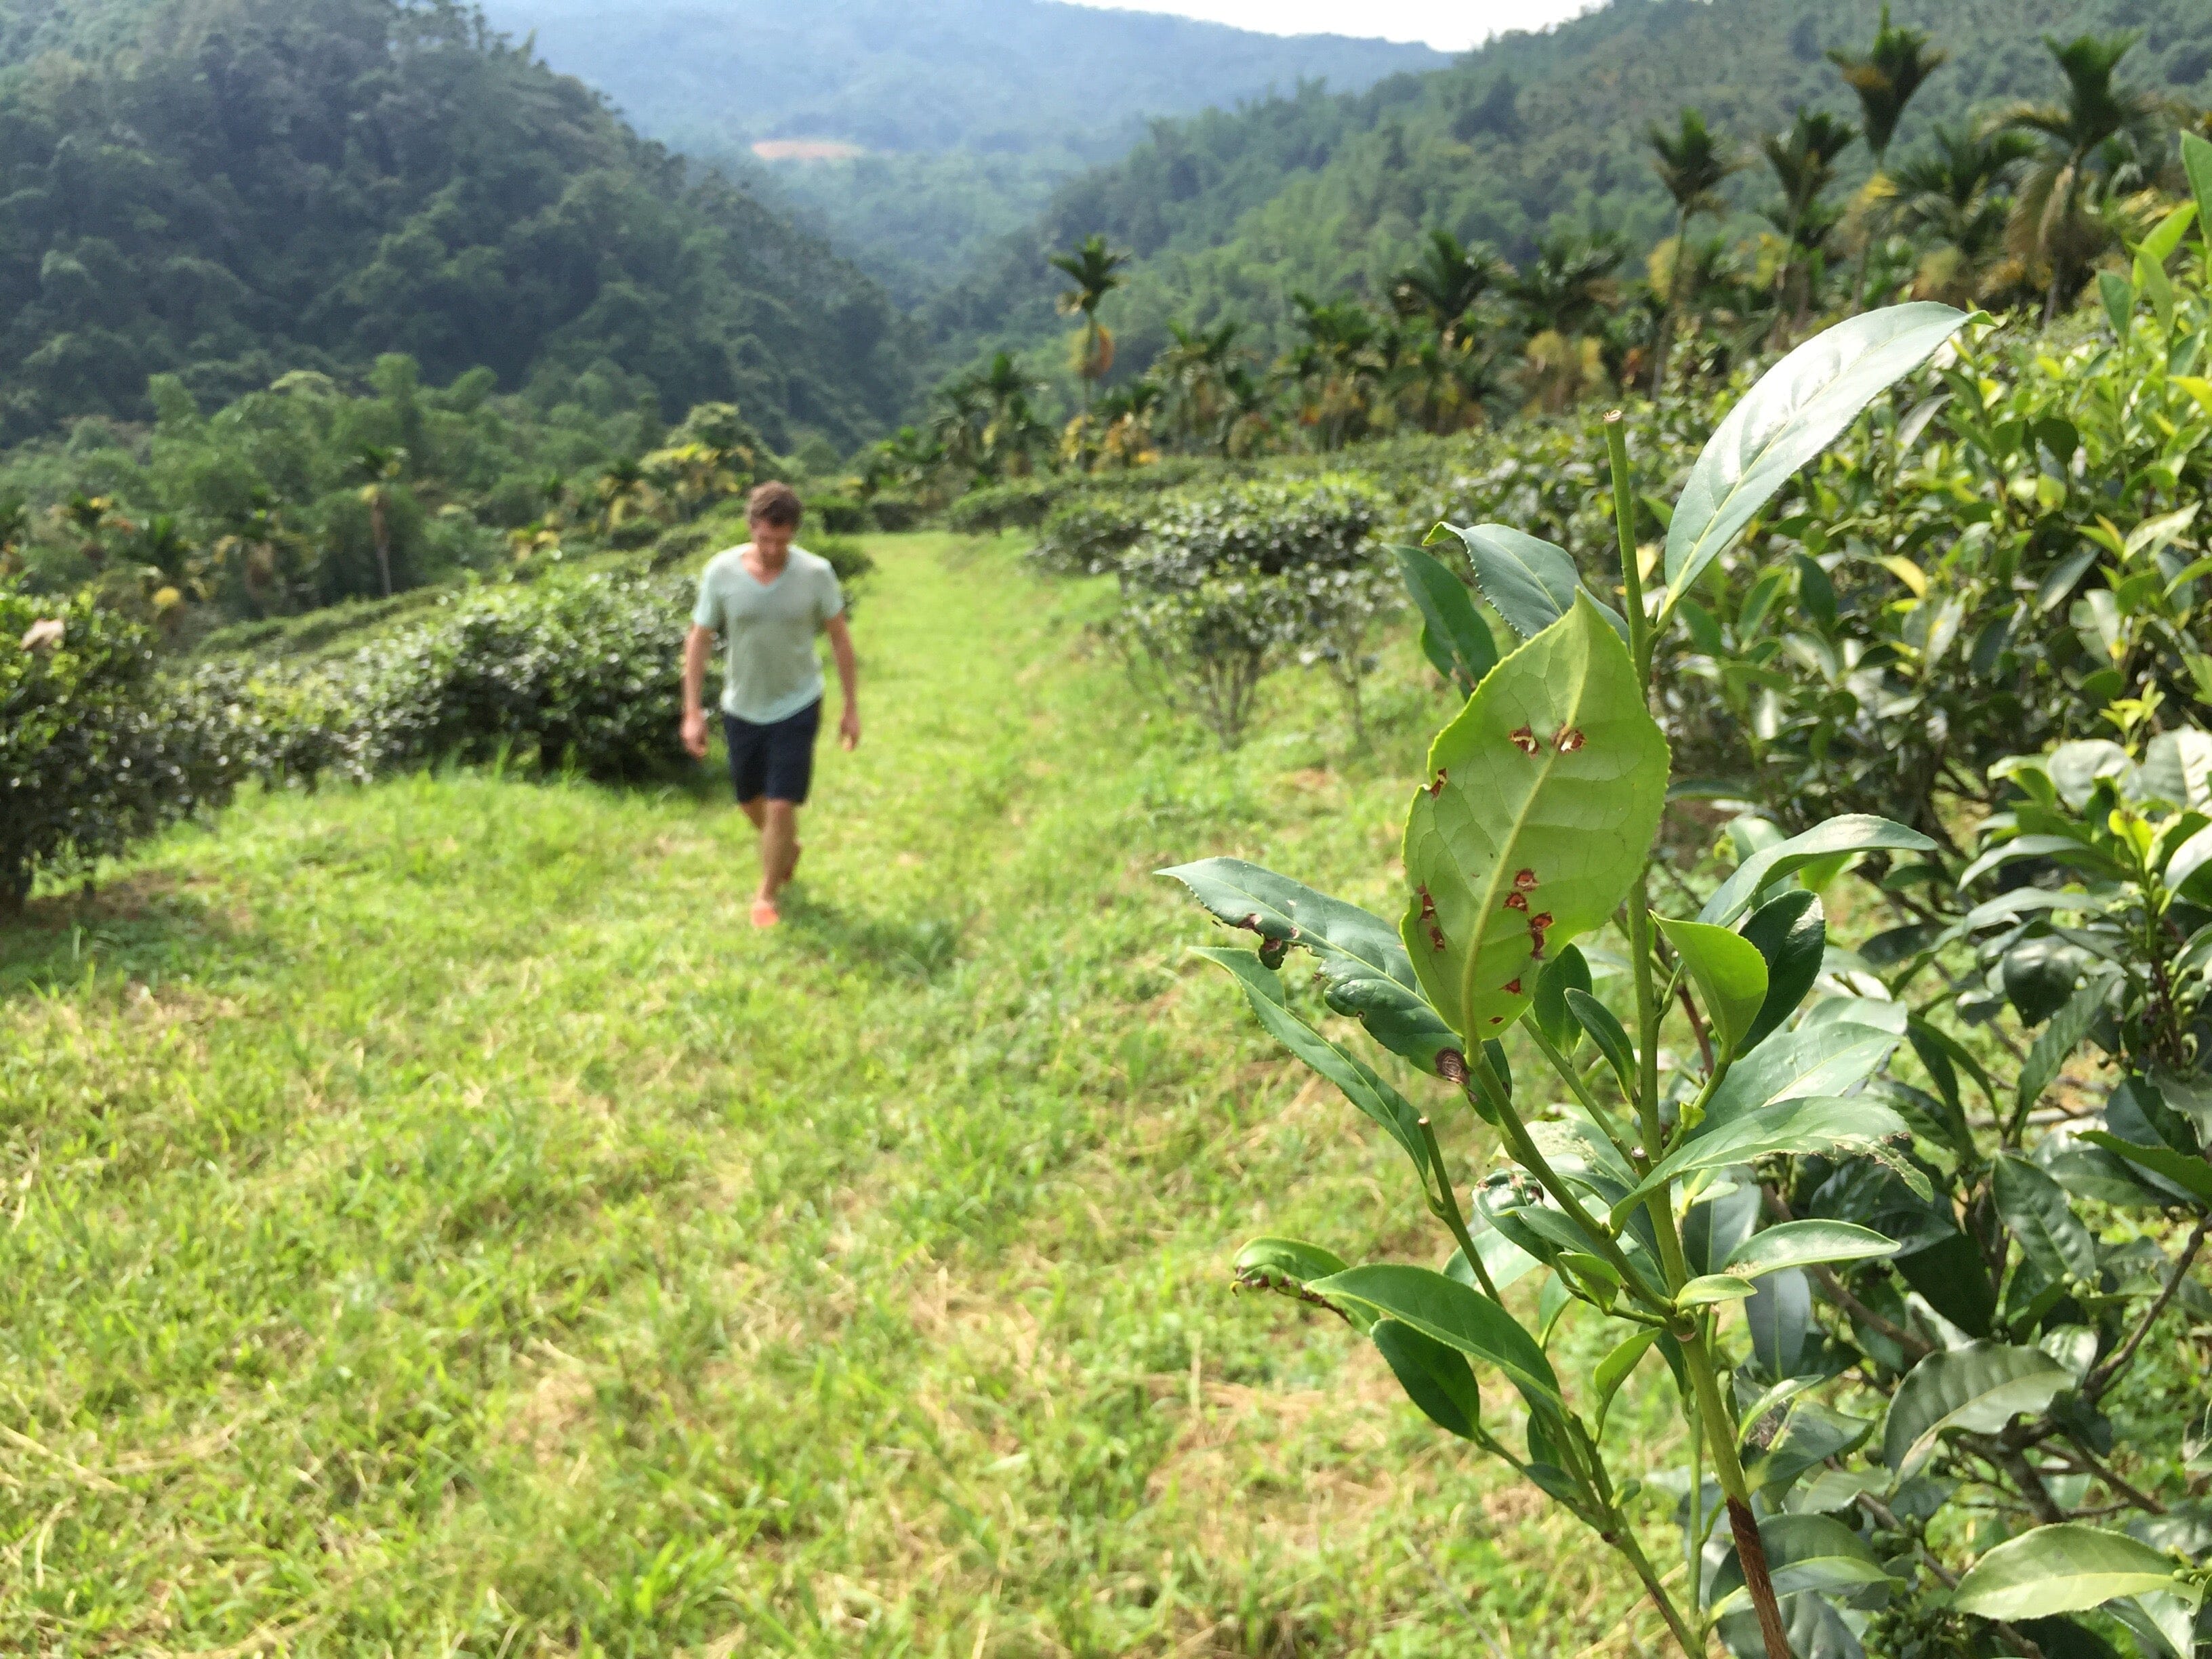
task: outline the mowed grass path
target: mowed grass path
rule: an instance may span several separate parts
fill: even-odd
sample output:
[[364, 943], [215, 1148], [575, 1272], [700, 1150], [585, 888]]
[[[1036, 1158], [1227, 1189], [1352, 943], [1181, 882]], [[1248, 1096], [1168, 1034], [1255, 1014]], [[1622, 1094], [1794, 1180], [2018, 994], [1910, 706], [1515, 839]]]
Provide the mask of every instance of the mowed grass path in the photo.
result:
[[[1011, 547], [912, 536], [878, 541], [882, 572], [858, 614], [868, 740], [854, 757], [826, 749], [797, 905], [773, 936], [743, 925], [755, 867], [749, 830], [717, 788], [634, 793], [462, 774], [240, 803], [214, 827], [175, 833], [87, 900], [49, 896], [0, 949], [0, 1647], [22, 1654], [1559, 1654], [1656, 1650], [1603, 1552], [1425, 1425], [1363, 1343], [1284, 1301], [1231, 1294], [1231, 1255], [1262, 1231], [1431, 1260], [1407, 1170], [1346, 1104], [1277, 1060], [1215, 970], [1182, 954], [1210, 929], [1152, 870], [1209, 852], [1241, 852], [1382, 906], [1402, 804], [1441, 704], [1402, 654], [1385, 671], [1371, 747], [1355, 755], [1334, 702], [1292, 673], [1257, 741], [1233, 758], [1145, 708], [1082, 632], [1102, 594], [1032, 578]], [[1466, 1113], [1439, 1107], [1474, 1169]]]

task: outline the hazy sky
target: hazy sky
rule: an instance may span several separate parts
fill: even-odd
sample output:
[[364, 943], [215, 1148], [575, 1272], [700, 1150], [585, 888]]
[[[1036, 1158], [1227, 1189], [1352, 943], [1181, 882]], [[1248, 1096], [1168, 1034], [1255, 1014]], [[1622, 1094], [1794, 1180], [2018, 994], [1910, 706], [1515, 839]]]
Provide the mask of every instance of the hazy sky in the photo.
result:
[[1462, 50], [1506, 29], [1536, 29], [1586, 10], [1592, 0], [1075, 0], [1079, 3], [1173, 13], [1277, 33], [1322, 33], [1424, 41], [1442, 50]]

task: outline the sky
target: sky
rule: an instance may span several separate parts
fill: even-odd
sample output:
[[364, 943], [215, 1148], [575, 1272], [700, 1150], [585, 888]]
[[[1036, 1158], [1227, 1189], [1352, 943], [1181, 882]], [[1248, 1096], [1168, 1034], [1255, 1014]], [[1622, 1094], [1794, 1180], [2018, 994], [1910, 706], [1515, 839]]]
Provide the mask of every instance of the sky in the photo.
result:
[[1424, 42], [1445, 51], [1462, 51], [1507, 29], [1537, 29], [1586, 10], [1592, 0], [1075, 0], [1077, 3], [1170, 13], [1279, 34], [1322, 33]]

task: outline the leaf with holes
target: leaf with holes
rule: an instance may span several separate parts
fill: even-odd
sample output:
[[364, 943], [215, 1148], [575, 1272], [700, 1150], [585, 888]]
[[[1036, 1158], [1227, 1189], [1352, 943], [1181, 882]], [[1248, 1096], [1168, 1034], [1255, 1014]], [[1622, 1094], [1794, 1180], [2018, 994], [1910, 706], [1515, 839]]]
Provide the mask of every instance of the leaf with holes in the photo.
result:
[[1978, 1340], [1958, 1349], [1940, 1351], [1924, 1357], [1905, 1378], [1891, 1401], [1883, 1431], [1883, 1460], [1901, 1480], [1913, 1474], [1935, 1454], [1942, 1434], [1952, 1431], [1991, 1433], [2003, 1428], [2015, 1415], [2043, 1410], [2060, 1390], [2075, 1386], [2073, 1373], [2042, 1351]]
[[1470, 695], [1498, 659], [1495, 642], [1464, 583], [1433, 556], [1418, 548], [1394, 546], [1389, 550], [1397, 562], [1402, 580], [1423, 619], [1421, 646], [1431, 665], [1465, 695]]
[[2074, 1521], [2041, 1527], [1997, 1546], [1979, 1559], [1958, 1584], [1952, 1602], [1959, 1610], [1988, 1620], [2017, 1620], [2086, 1610], [2120, 1597], [2183, 1589], [2173, 1560], [2136, 1539]]
[[1427, 998], [1471, 1040], [1495, 1036], [1530, 1005], [1544, 961], [1573, 939], [1604, 925], [1627, 894], [1644, 861], [1664, 804], [1669, 757], [1625, 648], [1586, 598], [1577, 598], [1566, 617], [1504, 659], [1431, 748], [1427, 785], [1416, 790], [1404, 837], [1404, 865], [1413, 890], [1400, 932]]
[[1251, 951], [1202, 946], [1196, 952], [1224, 968], [1237, 980], [1262, 1028], [1312, 1069], [1335, 1085], [1354, 1106], [1385, 1130], [1401, 1146], [1425, 1183], [1429, 1164], [1425, 1139], [1419, 1128], [1420, 1113], [1390, 1084], [1357, 1057], [1315, 1030], [1285, 1006], [1280, 979]]
[[1157, 872], [1182, 883], [1206, 909], [1225, 924], [1254, 932], [1278, 950], [1293, 945], [1310, 951], [1320, 958], [1325, 999], [1333, 1011], [1358, 1019], [1378, 1043], [1434, 1074], [1439, 1053], [1461, 1047], [1457, 1038], [1424, 997], [1403, 945], [1384, 920], [1245, 860], [1216, 857]]
[[1822, 332], [1793, 350], [1759, 380], [1730, 412], [1701, 453], [1678, 501], [1669, 526], [1664, 562], [1669, 604], [1677, 600], [1793, 475], [1834, 441], [1877, 396], [1926, 362], [1968, 319], [1950, 307], [1921, 302], [1869, 312]]
[[1661, 917], [1654, 914], [1654, 921], [1680, 957], [1699, 993], [1723, 1058], [1732, 1059], [1760, 1014], [1771, 984], [1765, 958], [1752, 942], [1726, 928]]

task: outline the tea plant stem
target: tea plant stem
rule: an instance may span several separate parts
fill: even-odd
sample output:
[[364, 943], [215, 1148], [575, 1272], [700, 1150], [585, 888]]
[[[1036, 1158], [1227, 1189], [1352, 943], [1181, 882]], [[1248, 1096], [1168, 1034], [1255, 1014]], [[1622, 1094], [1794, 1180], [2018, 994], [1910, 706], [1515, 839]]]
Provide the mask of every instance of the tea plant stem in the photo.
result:
[[1635, 504], [1633, 470], [1626, 446], [1625, 414], [1617, 409], [1604, 416], [1604, 428], [1607, 445], [1631, 654], [1640, 683], [1649, 689], [1652, 644], [1634, 533]]
[[1630, 1150], [1604, 1110], [1601, 1109], [1583, 1079], [1575, 1069], [1570, 1058], [1552, 1043], [1530, 1012], [1524, 1012], [1521, 1023], [1540, 1052], [1568, 1086], [1592, 1119], [1625, 1157]]
[[1496, 1110], [1497, 1121], [1514, 1158], [1532, 1174], [1591, 1244], [1594, 1251], [1620, 1274], [1624, 1288], [1663, 1318], [1672, 1314], [1671, 1302], [1647, 1285], [1609, 1231], [1595, 1220], [1534, 1141], [1487, 1054], [1478, 1045], [1469, 1059], [1471, 1084]]
[[2199, 1218], [2163, 1288], [2118, 1350], [2092, 1370], [2080, 1390], [2084, 1402], [2093, 1405], [2130, 1364], [2139, 1348], [2188, 1275], [2212, 1224], [2212, 1218]]
[[1683, 1652], [1692, 1659], [1698, 1659], [1704, 1645], [1679, 1611], [1620, 1510], [1610, 1509], [1607, 1519], [1610, 1529], [1601, 1534], [1632, 1565]]
[[1443, 1152], [1431, 1120], [1425, 1115], [1418, 1121], [1426, 1147], [1435, 1191], [1431, 1197], [1431, 1209], [1450, 1230], [1484, 1292], [1494, 1302], [1500, 1302], [1498, 1291], [1481, 1260], [1457, 1203], [1455, 1193], [1446, 1170]]

